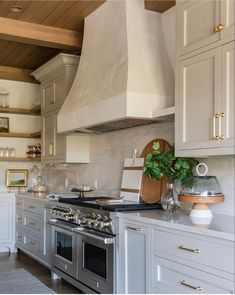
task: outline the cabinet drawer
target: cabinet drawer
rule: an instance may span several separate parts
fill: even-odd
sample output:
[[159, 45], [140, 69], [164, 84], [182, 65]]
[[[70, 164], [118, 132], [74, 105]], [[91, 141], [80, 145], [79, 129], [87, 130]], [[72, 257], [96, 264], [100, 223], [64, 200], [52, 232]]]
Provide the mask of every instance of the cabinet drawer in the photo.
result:
[[26, 213], [24, 213], [24, 228], [32, 232], [38, 236], [42, 236], [43, 234], [43, 220], [39, 218], [38, 218], [33, 215]]
[[42, 255], [43, 244], [41, 239], [34, 237], [30, 235], [30, 237], [28, 234], [24, 235], [24, 244], [26, 248], [30, 251], [34, 253], [38, 256]]
[[24, 210], [23, 209], [23, 199], [17, 198], [16, 199], [16, 209]]
[[23, 211], [19, 210], [16, 210], [16, 221], [15, 219], [16, 223], [16, 227], [17, 225], [22, 226], [23, 224]]
[[[158, 230], [154, 230], [153, 237], [153, 247], [156, 251], [165, 253], [169, 255], [174, 256], [194, 262], [200, 264], [204, 265], [231, 273], [234, 273], [234, 249], [235, 248], [213, 242], [198, 239], [177, 234], [170, 233]], [[223, 257], [222, 259], [218, 259], [219, 257]]]
[[16, 228], [16, 236], [15, 234], [16, 247], [17, 245], [21, 245], [23, 244], [24, 236], [22, 230], [18, 228]]
[[24, 203], [24, 210], [29, 211], [27, 212], [33, 213], [38, 215], [43, 216], [44, 208], [42, 203], [38, 203], [34, 201], [29, 200], [25, 200]]
[[234, 284], [233, 282], [211, 274], [188, 267], [178, 263], [173, 262], [169, 260], [154, 256], [153, 261], [154, 282], [153, 283], [154, 288], [153, 293], [174, 293], [178, 294], [187, 293], [202, 294], [231, 293], [232, 295], [234, 288]]

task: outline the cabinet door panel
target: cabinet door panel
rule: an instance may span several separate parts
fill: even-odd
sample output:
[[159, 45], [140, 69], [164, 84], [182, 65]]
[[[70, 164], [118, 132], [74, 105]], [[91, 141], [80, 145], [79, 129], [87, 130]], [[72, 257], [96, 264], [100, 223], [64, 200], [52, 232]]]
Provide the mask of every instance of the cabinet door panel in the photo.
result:
[[65, 134], [61, 134], [57, 133], [57, 116], [58, 112], [56, 112], [55, 117], [55, 158], [64, 159], [65, 159], [66, 151], [66, 136]]
[[221, 22], [224, 26], [224, 28], [221, 32], [221, 38], [223, 38], [231, 35], [234, 36], [235, 32], [234, 18], [235, 8], [235, 1], [233, 0], [221, 0]]
[[234, 133], [235, 131], [234, 126], [235, 122], [234, 117], [234, 112], [235, 106], [234, 102], [235, 98], [234, 91], [235, 91], [234, 84], [235, 79], [234, 74], [234, 69], [235, 61], [234, 57], [235, 53], [235, 41], [227, 44], [222, 47], [222, 75], [221, 82], [222, 80], [221, 95], [221, 112], [224, 113], [224, 117], [221, 118], [222, 129], [221, 131], [224, 138], [221, 142], [222, 147], [235, 147]]
[[43, 110], [51, 106], [55, 103], [54, 87], [53, 83], [42, 84], [42, 108]]
[[65, 79], [63, 75], [61, 77], [57, 78], [54, 82], [55, 101], [56, 104], [62, 104], [64, 101], [66, 97], [65, 88]]
[[[213, 140], [213, 115], [219, 112], [220, 74], [221, 61], [220, 52], [220, 47], [203, 53], [186, 60], [179, 63], [178, 67], [178, 79], [176, 82], [176, 91], [177, 95], [176, 100], [176, 148], [181, 150], [192, 149], [215, 148], [220, 146], [219, 140]], [[218, 119], [216, 121], [215, 132], [218, 132]]]
[[54, 113], [53, 113], [43, 116], [42, 120], [43, 130], [43, 140], [42, 144], [43, 148], [43, 157], [50, 157], [54, 155], [55, 153], [54, 149], [55, 137], [55, 117]]
[[220, 20], [220, 2], [212, 0], [196, 0], [186, 2], [184, 5], [179, 6], [177, 15], [178, 21], [178, 43], [179, 56], [196, 49], [207, 45], [213, 42], [219, 41], [220, 37], [220, 34], [214, 32], [214, 28], [219, 24]]
[[14, 215], [13, 208], [13, 202], [12, 198], [8, 198], [8, 197], [5, 198], [1, 197], [0, 200], [0, 246], [2, 242], [3, 243], [12, 243], [14, 239], [13, 236], [14, 235], [13, 230], [14, 230], [13, 225], [13, 213]]
[[127, 294], [134, 293], [148, 293], [148, 277], [152, 276], [148, 272], [150, 265], [148, 261], [148, 256], [150, 252], [149, 229], [138, 225], [126, 222], [120, 222], [120, 242], [119, 247], [120, 251], [118, 276], [120, 276], [117, 281], [119, 285], [123, 284], [122, 286], [118, 286], [118, 292]]

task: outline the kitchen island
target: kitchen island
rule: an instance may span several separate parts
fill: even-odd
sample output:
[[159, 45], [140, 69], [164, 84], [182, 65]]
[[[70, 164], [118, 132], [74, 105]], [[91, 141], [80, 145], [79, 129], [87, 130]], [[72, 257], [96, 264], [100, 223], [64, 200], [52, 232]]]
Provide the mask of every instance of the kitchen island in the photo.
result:
[[119, 288], [118, 292], [123, 293], [186, 293], [190, 292], [199, 293], [232, 293], [234, 289], [234, 217], [222, 215], [215, 215], [210, 225], [206, 228], [193, 225], [190, 219], [188, 211], [179, 210], [176, 214], [168, 215], [163, 211], [156, 211], [129, 213], [118, 213], [119, 219], [119, 231], [118, 276]]

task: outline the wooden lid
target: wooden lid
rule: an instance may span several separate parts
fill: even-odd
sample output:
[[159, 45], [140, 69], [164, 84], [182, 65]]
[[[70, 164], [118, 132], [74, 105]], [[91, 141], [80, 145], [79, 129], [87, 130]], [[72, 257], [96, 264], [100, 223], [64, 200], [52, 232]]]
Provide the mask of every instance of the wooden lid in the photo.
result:
[[224, 196], [223, 194], [219, 194], [221, 195], [207, 196], [189, 195], [178, 195], [178, 199], [180, 202], [189, 203], [202, 203], [200, 204], [207, 203], [205, 204], [213, 203], [217, 203], [224, 202]]
[[[144, 175], [143, 174], [140, 194], [141, 198], [147, 203], [152, 204], [157, 202], [160, 201], [162, 193], [163, 193], [168, 190], [167, 189], [167, 179], [162, 179], [159, 181], [155, 179], [151, 179]], [[141, 154], [141, 157], [146, 159], [146, 157], [152, 150], [152, 146], [154, 142], [159, 142], [160, 144], [160, 150], [163, 151], [169, 151], [170, 147], [169, 143], [163, 139], [159, 139], [157, 138], [148, 143], [145, 147]]]

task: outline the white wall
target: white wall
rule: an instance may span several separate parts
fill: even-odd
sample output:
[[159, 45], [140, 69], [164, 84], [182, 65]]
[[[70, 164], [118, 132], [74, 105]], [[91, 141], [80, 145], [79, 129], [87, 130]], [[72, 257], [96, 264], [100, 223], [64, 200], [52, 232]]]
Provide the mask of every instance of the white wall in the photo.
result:
[[[9, 93], [9, 107], [31, 109], [32, 107], [32, 103], [40, 99], [40, 86], [35, 84], [5, 80], [0, 79], [0, 88], [5, 88]], [[39, 116], [31, 116], [0, 113], [0, 117], [9, 117], [9, 126], [10, 132], [33, 132], [41, 130], [41, 120]], [[35, 144], [41, 141], [38, 139], [12, 138], [0, 138], [0, 147], [14, 147], [16, 151], [16, 157], [26, 157], [26, 152], [28, 144]], [[13, 162], [0, 162], [0, 191], [6, 190], [5, 185], [5, 173], [7, 169], [12, 169], [16, 168], [29, 169], [33, 166], [34, 162], [30, 163], [25, 162], [21, 163]]]

